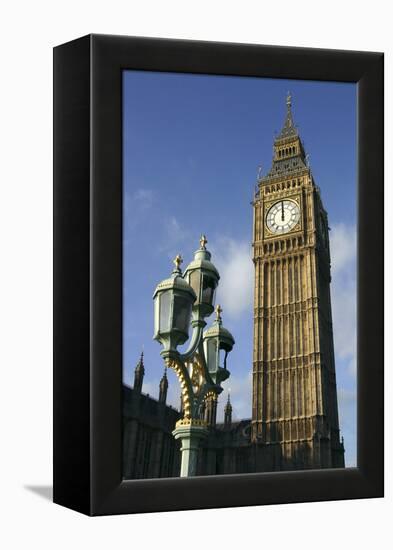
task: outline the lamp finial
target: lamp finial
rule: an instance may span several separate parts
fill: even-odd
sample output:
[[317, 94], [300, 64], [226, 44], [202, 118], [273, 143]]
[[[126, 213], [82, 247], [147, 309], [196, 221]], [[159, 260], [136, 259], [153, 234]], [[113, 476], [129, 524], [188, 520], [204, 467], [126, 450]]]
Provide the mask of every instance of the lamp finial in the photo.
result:
[[176, 270], [179, 270], [180, 272], [180, 266], [183, 262], [183, 259], [180, 254], [177, 254], [174, 260], [173, 261], [174, 265], [176, 266]]
[[208, 241], [207, 240], [206, 236], [203, 233], [200, 238], [200, 243], [201, 249], [205, 250], [206, 249], [206, 245]]

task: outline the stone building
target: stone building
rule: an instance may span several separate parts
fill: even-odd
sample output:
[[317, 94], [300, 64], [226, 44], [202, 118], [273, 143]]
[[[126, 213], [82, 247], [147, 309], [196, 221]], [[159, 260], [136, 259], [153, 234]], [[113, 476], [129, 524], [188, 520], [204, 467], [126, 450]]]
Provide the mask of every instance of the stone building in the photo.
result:
[[142, 353], [135, 370], [133, 389], [123, 384], [123, 474], [125, 479], [168, 477], [179, 476], [180, 458], [179, 442], [174, 439], [172, 435], [176, 422], [181, 418], [180, 412], [166, 404], [168, 381], [165, 371], [160, 383], [158, 400], [142, 392], [143, 380], [145, 371]]
[[[206, 475], [318, 468], [344, 467], [344, 447], [339, 430], [330, 293], [330, 258], [328, 217], [322, 203], [320, 191], [314, 180], [303, 144], [293, 120], [289, 95], [284, 126], [274, 141], [274, 158], [269, 172], [258, 179], [258, 187], [253, 202], [253, 260], [255, 268], [254, 306], [252, 418], [232, 423], [232, 404], [227, 400], [224, 423], [216, 423], [217, 406], [204, 412], [209, 427], [209, 436], [203, 441], [198, 464], [198, 475]], [[180, 467], [179, 446], [171, 434], [182, 412], [166, 406], [167, 381], [165, 372], [160, 384], [158, 401], [142, 393], [144, 367], [142, 357], [135, 371], [134, 389], [124, 387], [124, 478], [178, 476]]]
[[[166, 404], [168, 381], [165, 371], [159, 385], [159, 396], [158, 400], [142, 392], [145, 369], [142, 355], [135, 369], [133, 388], [123, 385], [123, 474], [125, 479], [168, 477], [180, 476], [180, 442], [171, 435], [176, 423], [182, 416], [181, 412]], [[232, 422], [232, 407], [229, 397], [225, 407], [225, 419], [223, 423], [216, 423], [216, 410], [205, 410], [205, 419], [209, 425], [209, 434], [201, 449], [198, 466], [198, 475], [204, 475], [253, 471], [253, 466], [250, 462], [250, 419]]]

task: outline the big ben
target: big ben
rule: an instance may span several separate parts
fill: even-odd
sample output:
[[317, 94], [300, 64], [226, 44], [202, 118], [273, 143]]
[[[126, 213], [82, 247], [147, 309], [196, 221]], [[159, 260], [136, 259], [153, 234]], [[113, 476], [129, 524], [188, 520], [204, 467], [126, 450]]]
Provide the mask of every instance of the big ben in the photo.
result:
[[255, 270], [254, 309], [253, 384], [251, 437], [256, 446], [256, 468], [260, 471], [344, 467], [344, 449], [339, 430], [330, 291], [331, 279], [328, 218], [322, 202], [320, 191], [314, 180], [303, 144], [293, 120], [291, 98], [288, 94], [283, 128], [274, 141], [274, 154], [271, 168], [265, 176], [259, 178], [257, 191], [254, 198], [253, 259]]

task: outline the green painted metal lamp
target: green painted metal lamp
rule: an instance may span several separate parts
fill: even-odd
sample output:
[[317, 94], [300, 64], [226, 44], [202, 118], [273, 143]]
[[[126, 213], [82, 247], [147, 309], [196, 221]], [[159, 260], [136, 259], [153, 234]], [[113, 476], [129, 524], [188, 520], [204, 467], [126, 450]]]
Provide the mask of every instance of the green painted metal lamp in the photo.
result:
[[189, 339], [189, 330], [193, 305], [196, 300], [196, 296], [194, 291], [190, 285], [183, 279], [180, 267], [182, 260], [181, 256], [177, 255], [174, 261], [175, 267], [170, 278], [164, 280], [159, 283], [156, 288], [153, 296], [154, 304], [154, 339], [160, 342], [163, 347], [161, 354], [165, 357], [169, 357], [175, 353], [178, 346], [183, 344]]
[[[211, 253], [206, 249], [207, 239], [203, 234], [200, 240], [200, 248], [195, 252], [193, 261], [188, 265], [183, 276], [180, 266], [183, 260], [178, 254], [174, 261], [175, 267], [170, 278], [164, 280], [158, 284], [153, 295], [154, 305], [154, 337], [162, 346], [161, 354], [166, 365], [174, 370], [179, 380], [184, 408], [183, 418], [179, 420], [173, 433], [174, 437], [181, 440], [181, 476], [194, 476], [197, 471], [197, 461], [200, 443], [210, 430], [204, 417], [206, 406], [213, 401], [217, 402], [217, 397], [222, 391], [221, 383], [230, 376], [226, 366], [227, 355], [232, 349], [235, 342], [229, 331], [222, 326], [221, 307], [216, 307], [216, 318], [212, 326], [203, 333], [206, 323], [205, 318], [210, 316], [214, 310], [215, 295], [220, 277], [218, 271], [211, 261]], [[192, 328], [192, 335], [187, 351], [180, 353], [177, 348], [188, 340], [190, 324]], [[223, 365], [220, 364], [223, 351]]]

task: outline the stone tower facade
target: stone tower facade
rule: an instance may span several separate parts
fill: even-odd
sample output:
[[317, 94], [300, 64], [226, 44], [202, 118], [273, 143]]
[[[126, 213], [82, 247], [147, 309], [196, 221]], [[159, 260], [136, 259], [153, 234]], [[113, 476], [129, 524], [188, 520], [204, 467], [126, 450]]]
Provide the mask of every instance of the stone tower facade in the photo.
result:
[[293, 120], [290, 98], [288, 94], [286, 116], [283, 128], [274, 141], [274, 154], [271, 168], [267, 175], [259, 178], [258, 187], [253, 203], [254, 213], [253, 236], [253, 259], [255, 267], [253, 375], [251, 440], [256, 446], [256, 471], [314, 468], [344, 467], [344, 450], [339, 431], [330, 292], [330, 257], [327, 213], [323, 206], [319, 190], [314, 181], [302, 141]]

